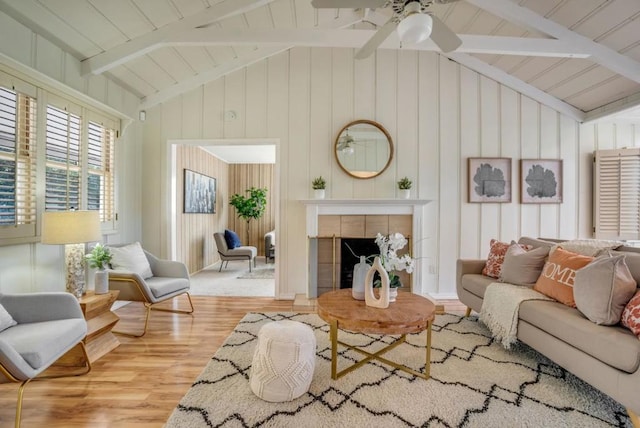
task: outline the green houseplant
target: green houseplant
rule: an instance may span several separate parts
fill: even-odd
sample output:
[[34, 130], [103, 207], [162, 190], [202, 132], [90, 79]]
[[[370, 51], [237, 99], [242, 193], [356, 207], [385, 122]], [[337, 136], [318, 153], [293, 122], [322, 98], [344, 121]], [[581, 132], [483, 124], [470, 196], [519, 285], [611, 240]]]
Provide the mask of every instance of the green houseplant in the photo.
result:
[[267, 201], [266, 196], [267, 192], [267, 188], [258, 188], [252, 187], [244, 192], [249, 194], [245, 196], [238, 194], [231, 195], [230, 203], [236, 210], [238, 217], [246, 221], [246, 242], [249, 243], [250, 231], [250, 221], [253, 219], [260, 219], [266, 210]]
[[312, 187], [314, 190], [315, 198], [318, 199], [323, 199], [325, 195], [326, 182], [324, 178], [321, 176], [317, 176], [319, 177], [314, 178], [312, 182]]
[[397, 183], [400, 193], [403, 198], [408, 199], [410, 195], [410, 190], [412, 186], [412, 182], [409, 178], [405, 176], [405, 177], [401, 178]]
[[89, 267], [96, 269], [94, 280], [94, 288], [96, 294], [106, 294], [108, 291], [108, 272], [105, 271], [112, 259], [112, 255], [108, 247], [106, 247], [98, 243], [95, 246], [90, 253], [85, 256], [86, 260], [88, 261]]

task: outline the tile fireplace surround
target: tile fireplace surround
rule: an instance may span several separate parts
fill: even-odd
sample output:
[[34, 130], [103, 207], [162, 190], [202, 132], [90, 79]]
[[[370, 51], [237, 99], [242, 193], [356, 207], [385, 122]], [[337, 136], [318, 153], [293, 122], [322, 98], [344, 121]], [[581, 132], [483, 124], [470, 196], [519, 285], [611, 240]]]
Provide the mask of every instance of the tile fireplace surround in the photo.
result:
[[[424, 216], [424, 207], [431, 200], [417, 199], [314, 199], [299, 201], [306, 206], [306, 233], [308, 238], [319, 238], [319, 220], [320, 216], [365, 216], [403, 216], [411, 216], [411, 246], [411, 253], [416, 260], [415, 267], [412, 277], [411, 289], [418, 294], [423, 294], [422, 285], [422, 279], [425, 272], [424, 260], [421, 249], [424, 238], [423, 228]], [[310, 299], [317, 297], [318, 272], [315, 267], [317, 263], [317, 252], [309, 251], [309, 264], [310, 268], [307, 295]], [[389, 232], [396, 232], [396, 230], [389, 230]]]

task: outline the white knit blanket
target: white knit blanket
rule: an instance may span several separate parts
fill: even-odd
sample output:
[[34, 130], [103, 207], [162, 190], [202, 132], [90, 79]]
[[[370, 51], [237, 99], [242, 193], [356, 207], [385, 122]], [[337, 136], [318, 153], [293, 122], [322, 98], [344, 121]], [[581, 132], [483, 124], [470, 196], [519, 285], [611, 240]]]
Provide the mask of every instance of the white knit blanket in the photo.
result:
[[505, 349], [510, 349], [511, 345], [517, 341], [517, 329], [519, 309], [520, 303], [529, 300], [553, 300], [546, 296], [530, 288], [507, 283], [491, 283], [486, 289], [479, 319], [482, 322], [487, 326], [496, 340], [500, 341]]

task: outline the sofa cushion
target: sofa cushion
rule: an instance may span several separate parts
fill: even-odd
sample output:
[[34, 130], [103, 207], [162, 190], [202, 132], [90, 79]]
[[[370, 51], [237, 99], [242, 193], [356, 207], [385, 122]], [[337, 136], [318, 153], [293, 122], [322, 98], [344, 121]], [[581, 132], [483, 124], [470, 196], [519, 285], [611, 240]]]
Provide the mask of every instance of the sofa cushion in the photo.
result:
[[543, 301], [527, 301], [520, 304], [519, 318], [610, 366], [628, 373], [634, 373], [640, 366], [640, 341], [630, 332], [623, 327], [615, 326], [603, 326], [595, 324], [587, 319], [577, 310], [557, 302]]
[[585, 239], [578, 239], [576, 240], [572, 240], [559, 243], [551, 249], [551, 254], [558, 248], [562, 248], [568, 251], [578, 254], [594, 257], [599, 254], [603, 250], [608, 250], [620, 247], [623, 243], [621, 242], [609, 240]]
[[159, 277], [152, 277], [145, 281], [155, 298], [159, 298], [182, 290], [189, 289], [190, 285], [189, 280], [185, 278]]
[[625, 307], [622, 317], [621, 321], [622, 325], [630, 329], [640, 340], [640, 291], [638, 291]]
[[234, 249], [238, 247], [242, 246], [239, 236], [233, 231], [226, 229], [224, 233], [225, 240], [227, 244], [228, 249]]
[[[490, 249], [484, 269], [482, 270], [482, 274], [494, 278], [499, 278], [504, 260], [505, 255], [511, 243], [502, 242], [495, 239], [491, 239], [490, 244]], [[529, 246], [522, 246], [526, 249], [529, 249]]]
[[108, 247], [112, 255], [111, 264], [113, 270], [136, 273], [145, 279], [152, 277], [153, 275], [149, 262], [139, 242], [136, 242], [125, 246], [117, 247]]
[[544, 246], [550, 248], [556, 244], [556, 242], [549, 241], [541, 239], [534, 238], [528, 237], [521, 237], [518, 241], [519, 244], [533, 248], [538, 248]]
[[479, 274], [467, 274], [462, 277], [461, 284], [463, 289], [478, 297], [483, 298], [487, 287], [490, 283], [496, 282], [495, 279]]
[[518, 285], [528, 286], [530, 287], [535, 284], [542, 270], [549, 252], [549, 246], [538, 247], [527, 251], [513, 241], [505, 256], [501, 271], [500, 281]]
[[19, 324], [2, 332], [2, 339], [12, 347], [35, 370], [48, 366], [54, 362], [56, 357], [79, 342], [87, 333], [87, 325], [85, 319], [75, 318], [42, 322]]
[[549, 257], [534, 287], [535, 290], [571, 307], [576, 307], [575, 301], [573, 295], [573, 290], [575, 274], [576, 270], [585, 266], [593, 260], [593, 257], [581, 255], [558, 248]]
[[637, 285], [625, 263], [625, 255], [619, 255], [612, 257], [605, 255], [595, 259], [586, 266], [576, 271], [573, 293], [578, 310], [584, 314], [588, 319], [597, 324], [612, 325], [619, 323], [625, 306], [634, 295]]
[[623, 251], [617, 250], [607, 252], [613, 256], [623, 254], [625, 255], [625, 262], [629, 269], [631, 274], [638, 284], [640, 284], [640, 253], [627, 251], [628, 250]]
[[0, 333], [4, 330], [17, 324], [17, 323], [5, 308], [0, 303]]

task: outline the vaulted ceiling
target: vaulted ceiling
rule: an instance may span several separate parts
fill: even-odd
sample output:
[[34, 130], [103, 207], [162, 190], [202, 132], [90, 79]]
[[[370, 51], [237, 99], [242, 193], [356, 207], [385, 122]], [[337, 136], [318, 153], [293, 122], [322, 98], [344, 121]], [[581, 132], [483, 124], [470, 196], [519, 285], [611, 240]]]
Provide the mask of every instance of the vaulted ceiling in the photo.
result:
[[[307, 0], [0, 0], [1, 10], [82, 60], [82, 73], [105, 73], [142, 98], [141, 108], [148, 108], [250, 64], [296, 46], [313, 46], [359, 48], [390, 18], [392, 8], [366, 9], [314, 9]], [[461, 0], [447, 4], [433, 4], [429, 9], [464, 40], [462, 46], [445, 56], [581, 121], [593, 119], [640, 105], [640, 0]], [[439, 51], [430, 39], [418, 45], [401, 46], [395, 32], [381, 45], [383, 49], [410, 49]]]

